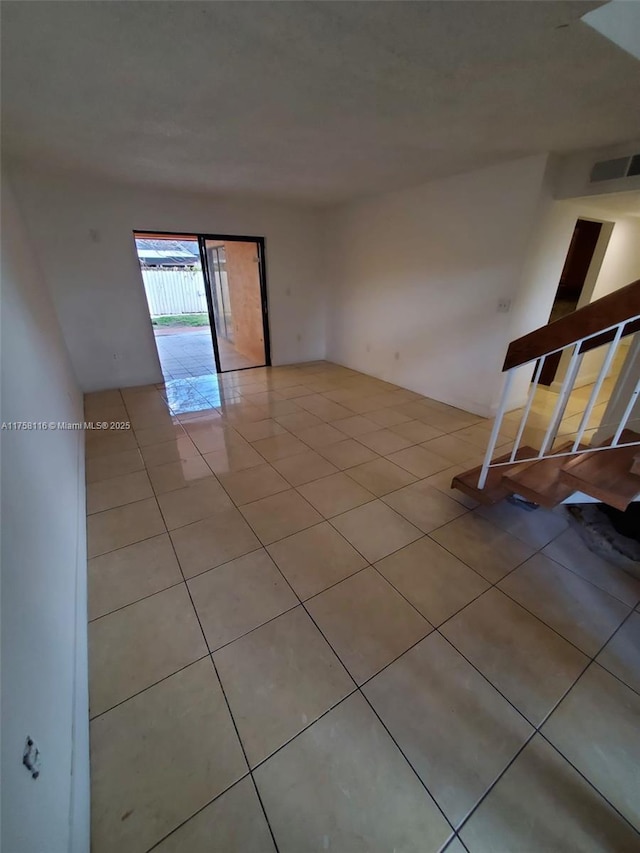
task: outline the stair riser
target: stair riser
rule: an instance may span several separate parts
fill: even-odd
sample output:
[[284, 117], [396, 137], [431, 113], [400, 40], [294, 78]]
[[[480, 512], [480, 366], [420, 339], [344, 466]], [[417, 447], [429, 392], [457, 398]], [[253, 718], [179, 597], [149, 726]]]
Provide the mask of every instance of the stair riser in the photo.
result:
[[505, 477], [504, 481], [509, 487], [510, 493], [519, 494], [527, 500], [546, 508], [551, 509], [565, 501], [574, 492], [569, 486], [557, 488], [552, 494], [537, 491], [527, 487], [514, 478]]

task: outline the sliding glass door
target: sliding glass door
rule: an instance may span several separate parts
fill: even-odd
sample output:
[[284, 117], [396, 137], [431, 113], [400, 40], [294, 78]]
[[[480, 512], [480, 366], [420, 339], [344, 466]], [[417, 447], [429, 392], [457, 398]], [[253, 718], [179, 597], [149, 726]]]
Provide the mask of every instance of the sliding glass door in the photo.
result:
[[214, 343], [219, 371], [223, 372], [270, 365], [267, 314], [266, 289], [264, 275], [264, 245], [261, 238], [243, 239], [202, 236], [199, 241], [208, 292], [209, 306], [213, 321], [212, 331], [215, 335]]

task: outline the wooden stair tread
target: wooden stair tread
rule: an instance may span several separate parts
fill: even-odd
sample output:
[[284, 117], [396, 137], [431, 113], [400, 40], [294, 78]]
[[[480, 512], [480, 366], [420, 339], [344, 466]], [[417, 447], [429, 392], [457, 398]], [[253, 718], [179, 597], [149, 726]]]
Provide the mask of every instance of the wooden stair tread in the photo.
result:
[[[622, 511], [640, 494], [640, 476], [630, 472], [639, 450], [637, 446], [611, 448], [605, 451], [583, 454], [565, 464], [560, 473], [560, 479], [575, 491], [580, 491]], [[640, 434], [625, 429], [621, 436], [621, 442], [640, 441]], [[599, 446], [607, 446], [608, 441]]]
[[[482, 466], [478, 466], [454, 477], [451, 484], [451, 488], [455, 488], [479, 502], [485, 504], [494, 504], [513, 493], [513, 489], [504, 480], [505, 474], [518, 464], [515, 460], [512, 466], [489, 469], [484, 489], [478, 489], [477, 485]], [[537, 451], [527, 445], [518, 449], [515, 459], [520, 459], [535, 455]], [[512, 453], [508, 453], [493, 460], [492, 463], [508, 462]]]
[[[572, 494], [575, 489], [560, 479], [560, 472], [570, 458], [577, 458], [563, 456], [524, 462], [509, 469], [503, 480], [512, 487], [512, 491], [533, 502], [547, 508], [552, 508], [561, 503]], [[553, 452], [564, 453], [572, 448], [574, 442], [569, 442]]]

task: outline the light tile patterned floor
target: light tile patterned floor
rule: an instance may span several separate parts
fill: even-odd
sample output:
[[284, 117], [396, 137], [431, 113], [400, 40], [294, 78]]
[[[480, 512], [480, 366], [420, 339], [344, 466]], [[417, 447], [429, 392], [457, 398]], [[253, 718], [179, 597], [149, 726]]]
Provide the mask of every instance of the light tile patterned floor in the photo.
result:
[[[156, 345], [165, 381], [175, 379], [200, 376], [216, 372], [212, 339], [209, 326], [184, 329], [167, 327], [154, 330]], [[238, 370], [253, 366], [255, 362], [236, 350], [235, 346], [220, 335], [218, 345], [223, 370]]]
[[366, 853], [450, 851], [474, 853], [632, 851], [640, 849], [639, 725], [640, 721], [640, 583], [587, 551], [560, 512], [527, 511], [509, 504], [484, 509], [448, 486], [454, 473], [479, 462], [489, 425], [482, 419], [342, 367], [322, 363], [177, 379], [164, 385], [102, 392], [86, 396], [87, 419], [131, 421], [131, 431], [88, 434], [87, 447], [93, 853], [274, 853]]

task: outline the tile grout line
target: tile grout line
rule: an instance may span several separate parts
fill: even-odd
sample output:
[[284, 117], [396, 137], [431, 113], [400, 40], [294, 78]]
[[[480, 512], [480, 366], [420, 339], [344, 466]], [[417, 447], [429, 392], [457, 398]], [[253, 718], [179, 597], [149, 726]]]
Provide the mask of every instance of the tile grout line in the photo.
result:
[[[566, 533], [572, 529], [569, 524], [565, 529], [554, 535], [549, 541], [539, 548], [514, 568], [518, 568], [525, 562], [537, 554], [541, 554], [547, 559], [586, 582], [601, 592], [603, 592], [626, 606], [636, 607], [640, 599], [640, 593], [634, 605], [630, 605], [612, 593], [596, 584], [591, 580], [565, 565], [558, 560], [543, 553], [546, 548]], [[536, 548], [530, 543], [525, 541], [509, 531], [499, 527], [487, 519], [484, 519], [500, 532], [505, 533], [517, 539], [530, 547]], [[470, 568], [474, 568], [453, 552], [445, 545], [434, 539], [432, 540]], [[444, 524], [426, 534], [431, 538], [431, 533], [435, 532], [452, 523], [458, 518]], [[509, 570], [497, 583], [498, 583], [513, 571]], [[478, 508], [475, 508], [469, 511], [473, 512]], [[462, 515], [457, 518], [464, 517]]]
[[[163, 592], [181, 585], [185, 581], [182, 579], [171, 583], [167, 586], [161, 588], [114, 608], [111, 610], [88, 619], [86, 624], [90, 625], [106, 617], [139, 603], [155, 596]], [[167, 534], [158, 534], [159, 537]]]
[[626, 682], [625, 680], [610, 670], [604, 664], [597, 660], [600, 655], [614, 638], [632, 618], [634, 614], [640, 616], [634, 606], [631, 610], [597, 653], [591, 662], [595, 663], [613, 677], [619, 682], [638, 695], [640, 695], [640, 691]]
[[[413, 772], [419, 783], [444, 817], [444, 819], [455, 836], [455, 830], [445, 814], [429, 790], [425, 783], [421, 778], [407, 757], [404, 752], [377, 713], [362, 690], [362, 686], [367, 683], [369, 679], [361, 684], [359, 684], [350, 672], [335, 649], [323, 630], [306, 607], [304, 602], [300, 600], [300, 605], [321, 635], [335, 656], [354, 683], [355, 689], [349, 696], [359, 693], [363, 698], [387, 733], [390, 738]], [[303, 733], [299, 732], [289, 742], [289, 743]], [[343, 697], [341, 702], [345, 702], [348, 697]], [[452, 838], [447, 838], [445, 843], [449, 843]], [[415, 645], [423, 640], [423, 636]], [[288, 584], [288, 581], [283, 574], [284, 579]], [[291, 588], [295, 595], [296, 594], [292, 587]], [[406, 654], [406, 650], [401, 654]], [[306, 731], [309, 727], [302, 731]]]
[[[534, 618], [539, 621], [547, 627], [551, 628], [559, 637], [569, 643], [588, 659], [588, 660], [585, 666], [574, 681], [570, 684], [566, 690], [548, 712], [539, 724], [537, 725], [527, 718], [527, 717], [518, 707], [514, 705], [508, 697], [502, 693], [502, 692], [482, 671], [477, 668], [475, 664], [466, 657], [463, 652], [460, 651], [439, 629], [451, 619], [453, 618], [481, 597], [491, 589], [495, 587], [507, 576], [514, 572], [530, 558], [530, 557], [515, 566], [501, 579], [490, 585], [490, 587], [484, 590], [477, 596], [461, 608], [454, 614], [453, 614], [437, 626], [432, 625], [433, 631], [431, 632], [408, 648], [392, 661], [383, 667], [372, 676], [360, 685], [359, 689], [379, 675], [382, 672], [396, 662], [407, 653], [418, 645], [434, 631], [441, 637], [459, 654], [464, 658], [467, 662], [493, 689], [497, 691], [502, 698], [531, 726], [532, 726], [534, 730], [531, 735], [519, 750], [500, 775], [494, 782], [470, 812], [463, 822], [460, 825], [460, 830], [479, 805], [482, 800], [497, 783], [499, 779], [513, 762], [531, 739], [535, 736], [536, 733], [541, 733], [540, 730], [550, 717], [554, 711], [558, 708], [561, 703], [567, 696], [586, 672], [591, 665], [591, 664], [596, 662], [596, 658], [621, 627], [631, 616], [635, 612], [632, 608], [623, 621], [613, 634], [605, 640], [603, 644], [599, 649], [595, 657], [591, 658], [584, 652], [560, 634], [554, 629], [549, 626], [535, 614], [532, 613], [523, 607]], [[431, 624], [416, 606], [408, 599], [404, 595], [401, 591], [396, 588], [394, 584], [385, 577], [377, 568], [375, 564], [370, 564], [370, 567], [377, 571], [380, 576], [389, 583], [418, 614], [430, 624]], [[570, 761], [567, 757], [555, 747], [554, 747], [565, 760]], [[597, 789], [595, 785], [592, 785], [605, 800], [606, 798], [602, 792]], [[511, 599], [517, 606], [521, 606], [520, 603]], [[365, 569], [361, 569], [357, 574]], [[561, 536], [561, 533], [557, 534]], [[414, 541], [420, 541], [419, 539]], [[504, 591], [500, 590], [498, 591], [502, 592]], [[318, 593], [320, 596], [322, 593]], [[337, 654], [334, 649], [334, 653]], [[341, 581], [337, 583], [343, 582]]]
[[[279, 849], [264, 805], [256, 784], [244, 745], [239, 732], [235, 718], [211, 651], [210, 646], [188, 584], [183, 572], [184, 582], [192, 607], [203, 637], [217, 682], [219, 686], [240, 747], [250, 776], [270, 833], [276, 852], [278, 853]], [[174, 549], [174, 555], [179, 564], [178, 556]], [[226, 792], [232, 786], [228, 786], [225, 790]]]
[[[148, 499], [154, 495], [152, 494], [142, 498], [136, 498], [132, 500], [126, 500], [122, 503], [117, 503], [111, 506], [101, 509], [90, 511], [92, 512], [87, 511], [86, 516], [88, 518], [94, 515], [98, 515], [102, 512], [107, 512], [113, 509], [118, 509]], [[138, 471], [130, 472], [121, 475], [117, 475], [113, 478], [109, 478], [105, 480], [101, 480], [87, 485], [93, 486], [112, 481], [121, 477], [144, 473], [146, 477], [149, 488], [153, 491], [153, 487], [149, 478], [148, 475], [147, 469], [141, 469]]]
[[[455, 647], [446, 636], [440, 635], [490, 684], [533, 729], [531, 734], [481, 797], [461, 823], [457, 831], [461, 831], [508, 770], [537, 734], [547, 739], [541, 730], [552, 715], [585, 674], [594, 661], [588, 660], [586, 664], [577, 677], [569, 686], [544, 717], [539, 724], [535, 724], [525, 716], [523, 712], [514, 705], [467, 657]], [[590, 786], [619, 814], [618, 810], [596, 786], [587, 779]], [[570, 760], [555, 745], [551, 744], [556, 752], [575, 770], [580, 773]]]
[[151, 684], [147, 685], [141, 689], [136, 691], [125, 698], [120, 700], [108, 708], [88, 718], [91, 723], [123, 705], [130, 700], [139, 696], [195, 664], [209, 657], [208, 653], [198, 657], [179, 667]]
[[[520, 749], [479, 801], [460, 826], [460, 830], [464, 826], [493, 788], [529, 742], [537, 734], [543, 737], [566, 762], [572, 766], [607, 803], [628, 823], [630, 823], [609, 800], [602, 791], [582, 774], [569, 758], [543, 734], [542, 729], [552, 715], [559, 707], [593, 664], [597, 663], [596, 658], [612, 638], [613, 635], [603, 643], [593, 659], [586, 655], [588, 659], [586, 664], [577, 677], [567, 688], [561, 696], [537, 725], [533, 723], [505, 696], [506, 701], [535, 729], [532, 735]], [[445, 635], [441, 635], [450, 645], [464, 657], [467, 661], [496, 690], [503, 695], [479, 669], [461, 652], [457, 648]], [[614, 633], [618, 631], [631, 615], [632, 610]]]
[[[456, 616], [493, 588], [507, 597], [514, 604], [524, 610], [530, 615], [582, 654], [587, 657], [590, 655], [566, 637], [554, 627], [550, 625], [541, 617], [501, 588], [499, 586], [504, 580], [513, 574], [534, 556], [541, 553], [542, 548], [507, 571], [501, 578], [494, 582], [491, 582], [472, 567], [465, 563], [466, 566], [476, 572], [484, 580], [489, 583], [489, 587], [469, 601], [453, 614], [437, 626], [438, 629]], [[605, 641], [606, 645], [633, 611], [631, 608], [630, 613], [626, 615], [621, 624]], [[625, 604], [598, 587], [594, 587], [601, 592], [608, 595], [616, 601], [622, 604]], [[456, 557], [455, 553], [448, 551], [452, 556]], [[560, 564], [556, 564], [561, 568], [566, 568]], [[436, 540], [431, 540], [439, 544]], [[587, 579], [581, 578], [587, 582]], [[603, 646], [599, 651], [602, 651]]]
[[[515, 598], [508, 592], [497, 585], [504, 579], [512, 574], [524, 564], [521, 564], [510, 572], [494, 586], [513, 603], [520, 607], [547, 627], [562, 639], [584, 655], [591, 659], [589, 653], [582, 649], [574, 642], [562, 634], [558, 629], [546, 622], [544, 618], [535, 613]], [[630, 612], [626, 614], [619, 626], [605, 639], [604, 644], [599, 650], [600, 652], [618, 630], [620, 626], [624, 623], [633, 610], [631, 607]], [[608, 593], [600, 590], [604, 594]]]
[[[276, 567], [307, 615], [325, 641], [337, 660], [355, 685], [354, 690], [319, 717], [295, 735], [256, 766], [253, 770], [260, 766], [272, 757], [275, 753], [279, 751], [294, 740], [318, 721], [323, 716], [328, 713], [351, 696], [358, 693], [362, 696], [373, 712], [413, 772], [419, 783], [422, 786], [443, 816], [455, 836], [455, 830], [437, 802], [395, 739], [391, 734], [384, 723], [380, 718], [361, 688], [366, 682], [359, 684], [350, 672], [323, 631], [280, 569], [273, 560]], [[449, 837], [445, 843], [449, 843], [451, 839]], [[423, 637], [416, 642], [422, 642]], [[379, 673], [375, 673], [373, 677]]]
[[[541, 731], [536, 733], [559, 755], [570, 765], [573, 769], [610, 807], [638, 836], [640, 843], [640, 829], [633, 824], [609, 799], [566, 755]], [[576, 686], [574, 684], [571, 689]]]

